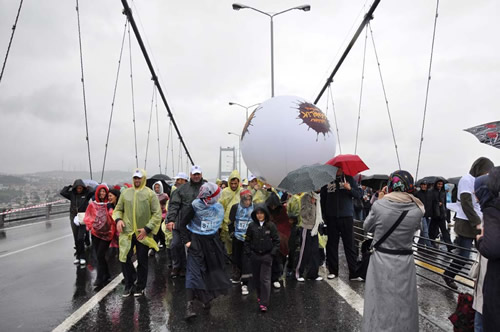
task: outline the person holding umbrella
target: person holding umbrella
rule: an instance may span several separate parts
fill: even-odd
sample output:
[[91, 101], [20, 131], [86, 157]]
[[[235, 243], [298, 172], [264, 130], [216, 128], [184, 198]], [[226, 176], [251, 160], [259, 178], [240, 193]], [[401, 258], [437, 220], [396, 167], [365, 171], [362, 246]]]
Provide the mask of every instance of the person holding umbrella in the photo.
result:
[[326, 259], [328, 267], [328, 279], [332, 279], [339, 275], [339, 260], [338, 253], [339, 239], [342, 238], [344, 249], [349, 270], [349, 278], [352, 280], [360, 280], [356, 274], [357, 254], [354, 245], [353, 216], [353, 198], [359, 199], [362, 198], [362, 191], [358, 186], [352, 176], [344, 173], [342, 164], [336, 164], [337, 169], [336, 178], [330, 183], [322, 187], [320, 192], [321, 212], [327, 226], [328, 241], [326, 247]]

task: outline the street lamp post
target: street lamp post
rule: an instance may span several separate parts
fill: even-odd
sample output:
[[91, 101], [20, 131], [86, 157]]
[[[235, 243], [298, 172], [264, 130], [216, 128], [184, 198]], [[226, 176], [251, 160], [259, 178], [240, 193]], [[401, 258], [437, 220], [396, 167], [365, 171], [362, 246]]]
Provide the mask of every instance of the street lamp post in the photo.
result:
[[277, 13], [271, 14], [249, 6], [242, 4], [234, 3], [232, 6], [233, 10], [237, 11], [241, 9], [250, 9], [267, 16], [270, 18], [270, 26], [271, 38], [270, 36], [271, 44], [271, 87], [272, 97], [274, 97], [274, 49], [273, 51], [274, 46], [273, 39], [274, 41], [273, 32], [273, 18], [276, 16], [292, 10], [298, 9], [304, 11], [310, 11], [311, 7], [310, 5], [303, 5], [295, 7], [290, 8]]
[[[228, 135], [234, 135], [238, 137], [239, 147], [238, 145], [239, 154], [239, 158], [238, 162], [239, 166], [239, 172], [241, 177], [241, 135], [232, 132], [228, 132]], [[247, 171], [248, 173], [248, 168]], [[248, 176], [247, 177], [248, 179]]]
[[[231, 106], [235, 105], [245, 109], [246, 111], [246, 120], [245, 125], [247, 121], [248, 122], [249, 115], [248, 114], [248, 110], [253, 107], [260, 105], [260, 103], [257, 103], [249, 106], [245, 106], [238, 103], [233, 102], [229, 102], [230, 107]], [[248, 179], [249, 174], [248, 167], [247, 165], [246, 167], [246, 178]], [[240, 173], [241, 171], [242, 166], [241, 163], [241, 151], [240, 153]]]

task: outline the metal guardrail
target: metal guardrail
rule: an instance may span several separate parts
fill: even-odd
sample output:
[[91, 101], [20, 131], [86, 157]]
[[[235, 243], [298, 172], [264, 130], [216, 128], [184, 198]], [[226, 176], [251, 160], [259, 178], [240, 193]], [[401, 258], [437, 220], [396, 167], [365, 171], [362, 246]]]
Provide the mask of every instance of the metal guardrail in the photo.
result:
[[[453, 271], [457, 276], [453, 281], [472, 290], [475, 282], [469, 275], [470, 270], [475, 260], [470, 258], [466, 258], [458, 255], [452, 251], [459, 250], [466, 250], [470, 252], [474, 258], [478, 251], [472, 249], [464, 248], [454, 244], [447, 244], [440, 241], [429, 239], [432, 243], [437, 244], [437, 248], [431, 248], [418, 244], [419, 236], [415, 235], [412, 247], [414, 252], [415, 263], [417, 267], [431, 273], [439, 278], [432, 278], [417, 271], [418, 276], [428, 281], [459, 294], [461, 290], [456, 290], [451, 288], [444, 283], [443, 274], [445, 270]], [[359, 249], [361, 242], [366, 239], [372, 238], [372, 234], [365, 233], [362, 227], [363, 222], [355, 219], [354, 232], [354, 236]], [[460, 261], [464, 266], [460, 270], [450, 264], [452, 260]], [[438, 248], [442, 245], [445, 245], [451, 248], [452, 252], [444, 251]]]
[[64, 213], [68, 213], [70, 204], [68, 200], [59, 200], [61, 201], [50, 202], [29, 207], [28, 207], [6, 211], [0, 211], [0, 227], [4, 227], [5, 223], [16, 221], [26, 220], [40, 218], [45, 217], [43, 218], [49, 219], [51, 215], [55, 215]]

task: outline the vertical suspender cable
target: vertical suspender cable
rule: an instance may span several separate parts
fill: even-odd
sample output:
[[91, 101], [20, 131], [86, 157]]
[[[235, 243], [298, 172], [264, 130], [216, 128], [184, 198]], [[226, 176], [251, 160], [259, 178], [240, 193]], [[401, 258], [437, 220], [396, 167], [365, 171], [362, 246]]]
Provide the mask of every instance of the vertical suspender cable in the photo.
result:
[[382, 87], [388, 115], [392, 134], [395, 150], [399, 169], [401, 169], [401, 165], [399, 156], [398, 149], [395, 136], [394, 129], [390, 112], [389, 105], [388, 101], [382, 74], [381, 72], [381, 68], [378, 56], [376, 49], [373, 33], [370, 22], [369, 24], [368, 22], [368, 28], [369, 26], [373, 47], [377, 64]]
[[366, 50], [367, 42], [367, 38], [368, 28], [367, 30], [365, 26], [365, 39], [363, 55], [363, 61], [361, 79], [360, 95], [359, 100], [358, 116], [356, 133], [355, 146], [354, 154], [358, 153], [357, 152], [358, 138], [359, 133], [360, 117], [362, 102], [363, 90], [364, 76], [365, 70]]
[[416, 172], [415, 179], [419, 178], [418, 177], [419, 168], [421, 155], [422, 146], [424, 138], [424, 129], [425, 125], [426, 115], [428, 100], [429, 90], [431, 77], [431, 73], [433, 58], [434, 47], [436, 31], [438, 15], [439, 4], [439, 0], [437, 0], [435, 16], [433, 32], [431, 50], [429, 66], [428, 73], [428, 77], [426, 91], [422, 124], [420, 141]]
[[94, 178], [93, 177], [92, 172], [91, 157], [89, 137], [88, 126], [87, 108], [86, 104], [86, 100], [85, 85], [84, 77], [83, 56], [82, 50], [81, 33], [80, 21], [79, 6], [79, 2], [80, 1], [76, 0], [76, 7], [78, 26], [79, 47], [80, 55], [81, 74], [81, 78], [83, 97], [84, 110], [85, 118], [86, 133], [86, 137], [88, 152], [90, 179]]
[[159, 122], [158, 111], [157, 92], [156, 87], [154, 91], [155, 103], [156, 115], [157, 133], [158, 150], [158, 154], [159, 170], [160, 174], [162, 173], [161, 160], [160, 140]]
[[331, 85], [330, 87], [330, 84], [328, 88], [329, 90], [329, 94], [332, 104], [332, 108], [334, 116], [335, 123], [337, 135], [337, 139], [339, 146], [339, 153], [342, 154], [342, 152], [340, 138], [338, 124], [334, 102]]
[[130, 29], [130, 25], [129, 23], [128, 30], [129, 54], [130, 72], [131, 89], [132, 107], [133, 118], [134, 134], [135, 151], [136, 167], [138, 167], [138, 159], [137, 138], [136, 127], [135, 108], [134, 91], [133, 76], [132, 55], [131, 40]]
[[168, 162], [169, 156], [170, 142], [171, 130], [172, 126], [170, 121], [169, 126], [169, 128], [167, 134], [167, 143], [166, 152], [165, 169], [165, 174], [168, 175]]
[[7, 50], [0, 74], [0, 82], [1, 82], [4, 72], [6, 64], [10, 51], [10, 50], [14, 35], [17, 25], [19, 17], [23, 2], [23, 0], [21, 0], [19, 6], [14, 24], [12, 27], [12, 31]]
[[153, 91], [151, 101], [150, 113], [148, 129], [147, 136], [146, 145], [145, 158], [144, 165], [144, 169], [146, 169], [147, 161], [148, 149], [149, 145], [150, 131], [152, 119], [152, 112], [153, 114], [154, 101], [155, 87], [153, 84]]
[[128, 20], [126, 18], [125, 22], [121, 45], [119, 58], [118, 65], [113, 94], [111, 108], [110, 117], [108, 127], [107, 137], [105, 147], [105, 151], [104, 155], [102, 171], [101, 176], [101, 183], [103, 182], [107, 153], [111, 126], [113, 115], [114, 108], [117, 89], [119, 76], [121, 65], [122, 56], [124, 47], [126, 33], [128, 24]]

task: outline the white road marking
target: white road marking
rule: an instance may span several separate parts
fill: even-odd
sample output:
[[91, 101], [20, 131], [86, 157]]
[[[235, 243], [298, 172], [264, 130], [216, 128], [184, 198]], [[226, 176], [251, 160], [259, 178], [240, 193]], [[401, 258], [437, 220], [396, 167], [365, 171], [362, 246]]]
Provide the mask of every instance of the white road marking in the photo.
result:
[[323, 277], [327, 282], [341, 297], [345, 299], [348, 304], [362, 316], [363, 316], [364, 301], [363, 297], [354, 291], [348, 284], [341, 280], [338, 276], [333, 279], [327, 279], [326, 272]]
[[[72, 314], [68, 317], [58, 326], [51, 332], [58, 332], [67, 331], [77, 323], [84, 317], [105, 297], [111, 292], [120, 284], [123, 279], [123, 275], [121, 272], [119, 275], [103, 288]], [[137, 267], [138, 261], [134, 262], [134, 267]]]
[[74, 236], [72, 234], [69, 234], [47, 241], [28, 247], [18, 250], [1, 255], [0, 254], [0, 258], [2, 258], [16, 254], [28, 250], [47, 244], [72, 236]]

